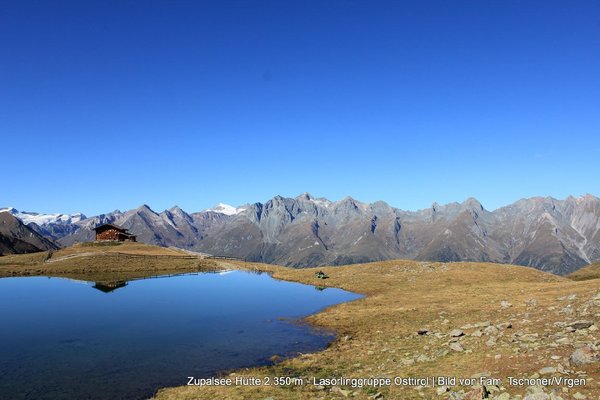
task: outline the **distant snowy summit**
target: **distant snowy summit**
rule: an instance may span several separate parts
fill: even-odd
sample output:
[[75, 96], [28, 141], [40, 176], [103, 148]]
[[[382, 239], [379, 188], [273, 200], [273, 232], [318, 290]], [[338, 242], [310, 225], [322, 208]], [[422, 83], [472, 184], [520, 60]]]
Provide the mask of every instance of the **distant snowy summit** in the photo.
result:
[[206, 212], [213, 212], [222, 214], [230, 216], [239, 214], [240, 213], [246, 209], [245, 207], [237, 207], [237, 208], [227, 204], [221, 203], [218, 204], [212, 208], [203, 211]]
[[34, 223], [39, 226], [50, 224], [71, 224], [79, 222], [87, 217], [83, 213], [67, 214], [56, 213], [54, 214], [45, 214], [33, 212], [20, 211], [12, 207], [0, 208], [0, 212], [7, 212], [16, 217], [25, 224]]

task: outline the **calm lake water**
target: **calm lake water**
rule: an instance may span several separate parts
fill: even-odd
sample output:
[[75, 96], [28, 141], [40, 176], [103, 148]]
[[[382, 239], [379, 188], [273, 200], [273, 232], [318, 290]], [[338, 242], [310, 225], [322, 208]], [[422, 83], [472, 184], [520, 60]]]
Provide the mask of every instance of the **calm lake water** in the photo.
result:
[[331, 305], [356, 299], [361, 296], [338, 289], [318, 290], [313, 286], [274, 280], [266, 274], [233, 271], [225, 273], [209, 273], [155, 278], [128, 282], [111, 282], [89, 283], [56, 278], [38, 277], [0, 279], [0, 399], [125, 399], [148, 398], [160, 387], [186, 384], [188, 376], [203, 377], [228, 369], [268, 364], [272, 355], [287, 357], [324, 348], [333, 337], [330, 333], [320, 332], [293, 321]]

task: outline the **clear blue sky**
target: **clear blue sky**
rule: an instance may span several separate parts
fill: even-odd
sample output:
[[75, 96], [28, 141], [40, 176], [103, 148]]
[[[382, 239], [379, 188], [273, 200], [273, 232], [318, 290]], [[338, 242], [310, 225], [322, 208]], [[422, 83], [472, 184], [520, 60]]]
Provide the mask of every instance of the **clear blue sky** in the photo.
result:
[[89, 215], [146, 204], [159, 211], [177, 204], [188, 211], [199, 211], [221, 201], [235, 205], [266, 200], [275, 195], [295, 196], [305, 191], [334, 200], [350, 195], [362, 201], [384, 200], [397, 207], [411, 210], [476, 196], [488, 210], [533, 195], [600, 194], [600, 2], [596, 1], [128, 1], [19, 1], [4, 1], [0, 10], [0, 128], [3, 189], [0, 194], [0, 205], [41, 212], [83, 212]]

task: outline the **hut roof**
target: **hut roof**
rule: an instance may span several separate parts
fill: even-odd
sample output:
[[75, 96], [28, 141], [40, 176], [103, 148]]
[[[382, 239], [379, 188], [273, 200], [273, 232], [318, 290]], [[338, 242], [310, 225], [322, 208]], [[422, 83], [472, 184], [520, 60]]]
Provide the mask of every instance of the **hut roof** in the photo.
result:
[[99, 230], [108, 229], [114, 229], [126, 234], [130, 235], [125, 228], [122, 227], [114, 224], [103, 224], [94, 228], [94, 231], [98, 232]]

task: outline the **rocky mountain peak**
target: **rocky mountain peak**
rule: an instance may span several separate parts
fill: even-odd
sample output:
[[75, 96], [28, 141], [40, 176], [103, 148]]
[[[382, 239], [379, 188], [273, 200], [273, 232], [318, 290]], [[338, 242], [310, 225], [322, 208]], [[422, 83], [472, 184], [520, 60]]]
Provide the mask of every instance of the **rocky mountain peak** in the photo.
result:
[[0, 208], [0, 212], [7, 212], [13, 215], [18, 214], [19, 212], [18, 210], [13, 207], [7, 207], [5, 208]]
[[484, 208], [482, 204], [476, 199], [472, 197], [470, 197], [462, 203], [463, 206], [472, 209], [479, 211], [484, 211]]
[[176, 205], [169, 209], [170, 212], [174, 214], [178, 214], [185, 213], [178, 205]]
[[306, 192], [303, 193], [296, 197], [297, 200], [302, 200], [309, 201], [314, 200], [314, 198], [310, 193]]
[[172, 219], [189, 220], [191, 221], [191, 216], [178, 206], [175, 206], [167, 210], [160, 214], [166, 214], [168, 218]]
[[587, 194], [577, 199], [579, 203], [583, 204], [584, 205], [593, 205], [597, 206], [600, 205], [600, 199], [590, 194]]
[[156, 212], [150, 208], [147, 204], [143, 204], [137, 208], [136, 211], [143, 213], [148, 213], [156, 214]]

